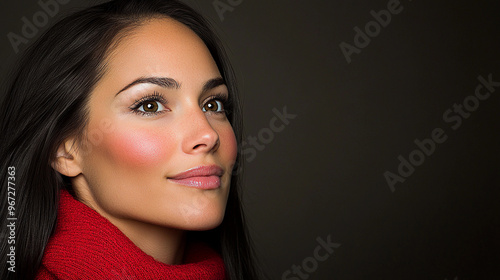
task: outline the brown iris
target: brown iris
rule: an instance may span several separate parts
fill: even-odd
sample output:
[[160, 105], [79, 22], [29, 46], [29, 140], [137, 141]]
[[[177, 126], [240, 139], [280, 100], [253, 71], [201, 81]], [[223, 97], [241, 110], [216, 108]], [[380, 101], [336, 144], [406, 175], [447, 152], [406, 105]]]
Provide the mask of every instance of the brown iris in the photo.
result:
[[158, 106], [157, 102], [153, 101], [149, 101], [149, 102], [144, 103], [143, 107], [145, 112], [156, 112], [158, 110]]
[[208, 102], [204, 105], [204, 109], [207, 111], [217, 111], [219, 110], [219, 106], [216, 100], [212, 100]]

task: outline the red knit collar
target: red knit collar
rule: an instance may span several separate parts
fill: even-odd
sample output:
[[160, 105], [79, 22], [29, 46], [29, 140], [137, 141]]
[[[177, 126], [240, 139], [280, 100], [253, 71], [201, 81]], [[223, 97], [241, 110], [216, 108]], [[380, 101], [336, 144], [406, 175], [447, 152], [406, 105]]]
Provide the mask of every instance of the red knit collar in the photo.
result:
[[185, 254], [185, 264], [179, 265], [167, 265], [157, 261], [142, 251], [116, 227], [99, 214], [84, 204], [76, 200], [66, 191], [61, 192], [56, 230], [45, 249], [41, 268], [37, 279], [170, 279], [225, 279], [224, 264], [221, 257], [213, 250], [204, 244], [188, 245]]

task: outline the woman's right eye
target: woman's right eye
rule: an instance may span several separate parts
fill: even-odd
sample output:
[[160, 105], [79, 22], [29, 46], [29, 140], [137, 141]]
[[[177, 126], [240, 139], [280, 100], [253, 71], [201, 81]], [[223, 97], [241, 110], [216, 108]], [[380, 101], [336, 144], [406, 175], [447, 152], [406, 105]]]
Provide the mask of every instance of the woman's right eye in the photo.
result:
[[154, 94], [149, 96], [145, 96], [135, 102], [130, 108], [133, 112], [142, 115], [153, 116], [162, 113], [166, 111], [166, 109], [163, 104], [166, 104], [166, 101], [161, 94], [155, 92]]
[[164, 106], [162, 104], [157, 101], [151, 100], [153, 101], [147, 101], [142, 103], [137, 110], [138, 110], [145, 113], [157, 113], [158, 111], [162, 111], [164, 110]]

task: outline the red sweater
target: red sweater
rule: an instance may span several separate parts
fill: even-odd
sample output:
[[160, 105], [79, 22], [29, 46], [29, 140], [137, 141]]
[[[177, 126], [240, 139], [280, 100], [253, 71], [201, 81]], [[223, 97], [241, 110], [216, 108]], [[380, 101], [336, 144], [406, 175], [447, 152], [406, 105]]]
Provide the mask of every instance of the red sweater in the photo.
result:
[[45, 249], [41, 267], [36, 278], [40, 280], [51, 279], [107, 279], [197, 279], [225, 279], [224, 264], [221, 257], [213, 250], [207, 246], [202, 244], [187, 246], [185, 254], [185, 263], [180, 265], [167, 265], [157, 261], [152, 257], [146, 254], [141, 250], [116, 227], [99, 214], [84, 204], [76, 200], [66, 191], [62, 191], [58, 213], [57, 226], [54, 234], [50, 239]]

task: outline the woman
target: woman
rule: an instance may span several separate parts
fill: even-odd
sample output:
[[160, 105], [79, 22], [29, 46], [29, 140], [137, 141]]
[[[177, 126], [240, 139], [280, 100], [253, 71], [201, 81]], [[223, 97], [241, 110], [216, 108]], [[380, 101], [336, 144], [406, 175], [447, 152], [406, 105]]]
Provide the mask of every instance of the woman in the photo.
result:
[[238, 179], [233, 169], [242, 160], [236, 150], [241, 138], [240, 113], [234, 75], [220, 43], [203, 18], [193, 10], [176, 1], [158, 0], [115, 0], [77, 13], [64, 19], [52, 28], [27, 51], [2, 102], [1, 119], [2, 199], [9, 196], [8, 206], [2, 206], [3, 226], [13, 244], [2, 242], [1, 279], [257, 279], [237, 187]]

